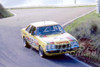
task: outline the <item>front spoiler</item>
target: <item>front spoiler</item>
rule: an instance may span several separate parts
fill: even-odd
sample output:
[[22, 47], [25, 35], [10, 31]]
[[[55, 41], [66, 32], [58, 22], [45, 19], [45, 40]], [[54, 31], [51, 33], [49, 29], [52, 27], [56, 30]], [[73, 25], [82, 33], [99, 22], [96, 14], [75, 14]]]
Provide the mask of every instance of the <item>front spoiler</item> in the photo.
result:
[[63, 54], [70, 53], [74, 53], [78, 50], [76, 49], [77, 50], [70, 49], [66, 49], [68, 50], [57, 50], [47, 51], [44, 53], [48, 56], [51, 56]]

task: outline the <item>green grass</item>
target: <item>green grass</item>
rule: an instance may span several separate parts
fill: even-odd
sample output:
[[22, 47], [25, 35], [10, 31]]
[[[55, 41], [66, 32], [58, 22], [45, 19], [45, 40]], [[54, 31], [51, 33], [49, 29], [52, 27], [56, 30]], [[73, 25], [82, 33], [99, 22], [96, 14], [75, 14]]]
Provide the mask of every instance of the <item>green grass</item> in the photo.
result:
[[45, 7], [47, 6], [41, 7], [43, 6], [39, 7], [25, 7], [13, 8], [6, 8], [11, 10], [22, 9], [33, 9], [46, 8], [50, 8], [48, 9], [53, 8], [72, 8], [85, 7], [96, 7], [96, 5], [86, 5], [84, 6], [71, 6], [65, 7], [61, 7], [49, 6]]
[[12, 12], [6, 11], [8, 12], [8, 16], [5, 17], [10, 17], [15, 15], [11, 13]]
[[[78, 8], [78, 7], [96, 7], [96, 5], [85, 5], [85, 6], [72, 6], [71, 8]], [[70, 8], [70, 7], [69, 8]]]
[[64, 29], [68, 32], [68, 31], [72, 31], [73, 30], [81, 24], [84, 23], [89, 20], [93, 19], [97, 20], [95, 19], [100, 19], [100, 14], [97, 14], [96, 11], [94, 11], [84, 16], [77, 19], [70, 24], [65, 27]]
[[10, 17], [14, 15], [13, 14], [7, 10], [3, 8], [3, 9], [0, 10], [1, 15], [2, 13], [2, 18]]

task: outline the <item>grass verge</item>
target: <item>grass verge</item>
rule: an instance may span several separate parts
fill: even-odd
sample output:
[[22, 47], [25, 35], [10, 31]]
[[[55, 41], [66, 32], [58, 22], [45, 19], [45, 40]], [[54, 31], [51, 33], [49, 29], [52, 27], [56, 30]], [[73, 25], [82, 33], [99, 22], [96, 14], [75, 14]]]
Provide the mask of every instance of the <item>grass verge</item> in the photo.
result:
[[86, 5], [82, 6], [70, 6], [66, 7], [65, 5], [65, 7], [53, 6], [47, 6], [35, 7], [24, 7], [12, 8], [6, 8], [11, 10], [22, 9], [36, 9], [43, 8], [43, 9], [47, 8], [51, 9], [49, 8], [53, 9], [51, 8], [72, 8], [85, 7], [96, 7], [96, 5]]
[[100, 14], [97, 14], [96, 11], [94, 11], [84, 16], [77, 19], [70, 24], [69, 24], [64, 28], [68, 33], [68, 31], [72, 31], [77, 27], [83, 23], [84, 23], [92, 19], [100, 19]]
[[100, 14], [97, 14], [96, 11], [94, 11], [84, 16], [77, 19], [65, 27], [65, 29], [68, 33], [72, 34], [75, 38], [76, 37], [80, 44], [79, 43], [80, 47], [76, 54], [74, 55], [77, 57], [83, 61], [84, 61], [95, 66], [100, 67]]

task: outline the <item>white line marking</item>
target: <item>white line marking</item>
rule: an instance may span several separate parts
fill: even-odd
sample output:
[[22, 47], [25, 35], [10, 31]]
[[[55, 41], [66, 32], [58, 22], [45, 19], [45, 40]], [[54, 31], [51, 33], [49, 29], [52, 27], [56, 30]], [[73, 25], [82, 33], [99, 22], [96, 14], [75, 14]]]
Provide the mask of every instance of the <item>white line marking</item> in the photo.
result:
[[79, 18], [88, 14], [95, 10], [96, 10], [96, 8], [92, 10], [79, 16], [69, 21], [64, 23], [62, 26], [64, 27], [68, 24]]
[[68, 54], [66, 54], [66, 55], [75, 60], [81, 63], [82, 64], [83, 64], [88, 67], [93, 67], [79, 60], [75, 57], [72, 56]]

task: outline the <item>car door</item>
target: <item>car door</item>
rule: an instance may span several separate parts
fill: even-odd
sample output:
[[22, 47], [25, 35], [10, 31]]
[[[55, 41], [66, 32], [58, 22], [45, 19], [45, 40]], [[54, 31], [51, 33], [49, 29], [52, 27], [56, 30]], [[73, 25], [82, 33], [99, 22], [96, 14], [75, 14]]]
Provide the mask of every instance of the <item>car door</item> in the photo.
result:
[[29, 31], [29, 36], [28, 34], [29, 40], [30, 45], [34, 48], [38, 48], [38, 40], [36, 38], [36, 27], [32, 26], [30, 30]]

